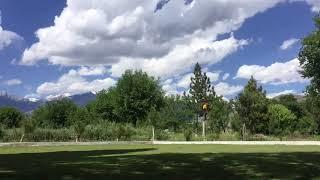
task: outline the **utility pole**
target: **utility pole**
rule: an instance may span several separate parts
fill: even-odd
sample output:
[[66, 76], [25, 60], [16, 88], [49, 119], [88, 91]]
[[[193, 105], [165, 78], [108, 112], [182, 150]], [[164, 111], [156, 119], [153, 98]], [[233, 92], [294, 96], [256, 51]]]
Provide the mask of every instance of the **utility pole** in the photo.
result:
[[203, 114], [204, 112], [204, 117], [202, 121], [202, 132], [203, 140], [206, 140], [205, 131], [205, 125], [207, 117], [207, 115], [209, 108], [209, 104], [207, 100], [205, 100], [202, 106]]
[[205, 126], [206, 116], [206, 112], [204, 115], [204, 119], [202, 121], [202, 134], [204, 141], [205, 139]]
[[154, 142], [155, 138], [155, 133], [154, 126], [152, 126], [152, 142]]

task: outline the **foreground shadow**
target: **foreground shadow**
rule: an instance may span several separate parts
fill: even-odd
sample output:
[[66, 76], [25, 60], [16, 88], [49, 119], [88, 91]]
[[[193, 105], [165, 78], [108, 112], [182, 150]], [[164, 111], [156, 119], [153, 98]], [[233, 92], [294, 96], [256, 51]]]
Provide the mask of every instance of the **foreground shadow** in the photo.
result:
[[311, 179], [320, 177], [320, 152], [280, 153], [214, 153], [192, 154], [173, 153], [151, 154], [126, 154], [133, 152], [147, 152], [155, 149], [130, 149], [128, 150], [108, 150], [86, 151], [62, 152], [37, 153], [27, 154], [14, 154], [0, 155], [0, 179], [268, 179], [272, 178], [279, 179]]

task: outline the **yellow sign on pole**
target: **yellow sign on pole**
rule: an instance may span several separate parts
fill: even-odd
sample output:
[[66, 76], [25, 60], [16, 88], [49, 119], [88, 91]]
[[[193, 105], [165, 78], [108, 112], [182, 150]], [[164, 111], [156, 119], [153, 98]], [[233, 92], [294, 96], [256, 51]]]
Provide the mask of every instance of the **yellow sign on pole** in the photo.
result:
[[208, 103], [204, 103], [202, 107], [202, 108], [204, 111], [208, 111], [209, 109], [209, 104]]

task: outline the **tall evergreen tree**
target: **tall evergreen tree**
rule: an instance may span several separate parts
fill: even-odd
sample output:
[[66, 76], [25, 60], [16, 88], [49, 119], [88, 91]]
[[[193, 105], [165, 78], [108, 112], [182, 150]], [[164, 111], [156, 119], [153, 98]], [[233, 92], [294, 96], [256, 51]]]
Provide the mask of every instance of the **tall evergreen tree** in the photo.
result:
[[200, 115], [201, 115], [202, 109], [201, 110], [201, 105], [205, 100], [208, 101], [211, 97], [215, 96], [214, 88], [212, 87], [211, 86], [210, 78], [205, 74], [207, 73], [202, 73], [202, 70], [200, 65], [198, 64], [200, 63], [196, 63], [194, 70], [194, 77], [191, 77], [191, 80], [189, 94], [190, 100], [193, 106], [196, 113]]
[[236, 110], [239, 116], [241, 121], [246, 127], [250, 132], [254, 134], [259, 133], [265, 134], [268, 133], [268, 100], [266, 97], [266, 93], [267, 92], [263, 91], [262, 86], [258, 86], [257, 81], [252, 77], [251, 77], [244, 89], [242, 93], [240, 93], [237, 99], [236, 106]]
[[[190, 104], [191, 107], [198, 116], [199, 117], [203, 115], [202, 105], [204, 101], [208, 101], [214, 97], [215, 97], [215, 94], [214, 89], [211, 85], [210, 78], [205, 74], [207, 73], [202, 73], [202, 71], [201, 66], [197, 62], [194, 69], [194, 75], [191, 79], [190, 88], [188, 97]], [[202, 135], [205, 139], [205, 122], [206, 121], [202, 120]]]

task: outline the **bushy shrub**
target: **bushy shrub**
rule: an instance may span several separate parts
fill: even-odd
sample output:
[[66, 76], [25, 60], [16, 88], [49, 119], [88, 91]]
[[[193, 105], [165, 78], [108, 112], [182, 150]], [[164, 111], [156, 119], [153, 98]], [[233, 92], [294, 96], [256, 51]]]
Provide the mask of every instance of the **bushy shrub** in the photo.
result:
[[247, 140], [250, 141], [276, 141], [281, 140], [277, 137], [271, 136], [267, 136], [263, 134], [256, 134], [252, 135], [248, 135]]
[[4, 134], [3, 139], [4, 142], [19, 142], [23, 134], [23, 131], [19, 128], [15, 128], [11, 129], [8, 129], [4, 130]]
[[315, 134], [317, 129], [317, 124], [314, 119], [308, 116], [303, 116], [305, 117], [300, 118], [297, 123], [296, 129], [302, 134], [307, 135]]
[[209, 141], [215, 141], [219, 139], [219, 134], [215, 133], [209, 133], [211, 134], [207, 134], [205, 139]]
[[170, 134], [168, 130], [155, 130], [155, 139], [158, 140], [169, 140], [170, 136]]
[[[135, 132], [140, 132], [138, 133], [142, 134], [144, 130], [142, 129], [139, 130], [134, 128], [131, 124], [121, 124], [106, 122], [103, 123], [94, 125], [88, 125], [85, 129], [84, 134], [83, 132], [82, 137], [84, 140], [95, 141], [112, 141], [119, 140], [123, 141], [134, 140], [138, 140], [133, 138], [133, 137], [137, 137], [137, 133]], [[148, 140], [146, 139], [141, 139], [144, 140]]]
[[185, 128], [184, 132], [184, 136], [186, 141], [191, 141], [192, 139], [192, 135], [193, 133], [191, 128]]
[[88, 125], [85, 129], [84, 133], [82, 134], [82, 138], [89, 141], [101, 141], [114, 140], [116, 139], [112, 139], [112, 131], [104, 124], [100, 124], [102, 125]]
[[26, 140], [31, 141], [39, 142], [44, 141], [53, 142], [51, 141], [61, 142], [65, 142], [72, 141], [74, 138], [74, 133], [72, 129], [63, 128], [59, 129], [39, 129], [41, 128], [37, 129], [31, 134], [26, 136]]
[[221, 141], [237, 141], [241, 139], [240, 133], [236, 132], [232, 132], [226, 131], [227, 132], [220, 133], [218, 139]]
[[131, 140], [131, 137], [135, 134], [135, 130], [132, 126], [131, 124], [118, 124], [116, 127], [115, 132], [114, 132], [117, 138], [117, 140]]
[[135, 132], [133, 136], [131, 138], [132, 140], [139, 141], [150, 141], [152, 138], [152, 127], [150, 126], [141, 126], [143, 127], [139, 127], [135, 128]]

